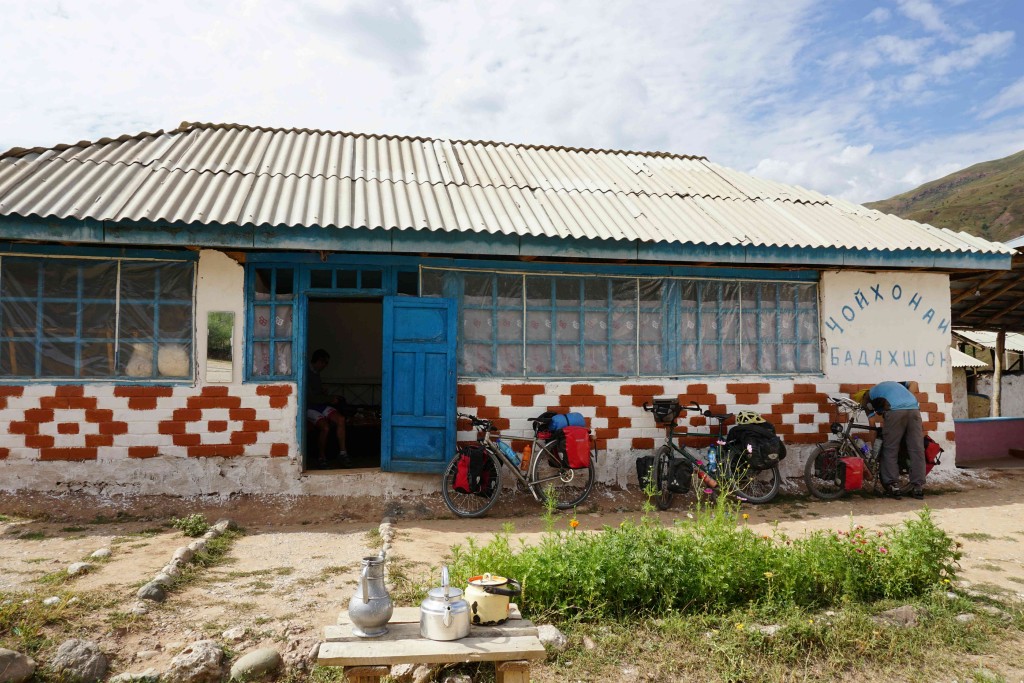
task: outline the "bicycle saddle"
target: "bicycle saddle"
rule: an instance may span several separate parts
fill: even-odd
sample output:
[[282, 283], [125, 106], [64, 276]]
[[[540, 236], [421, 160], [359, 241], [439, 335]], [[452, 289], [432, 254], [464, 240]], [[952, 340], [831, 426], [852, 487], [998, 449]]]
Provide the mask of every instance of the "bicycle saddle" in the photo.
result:
[[732, 418], [734, 415], [733, 413], [729, 413], [717, 414], [709, 410], [706, 410], [702, 413], [704, 417], [716, 419], [723, 422]]

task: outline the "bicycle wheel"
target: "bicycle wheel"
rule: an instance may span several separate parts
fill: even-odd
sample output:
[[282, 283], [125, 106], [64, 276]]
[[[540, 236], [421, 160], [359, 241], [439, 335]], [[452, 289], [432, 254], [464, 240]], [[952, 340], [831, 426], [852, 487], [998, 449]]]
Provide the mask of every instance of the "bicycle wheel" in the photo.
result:
[[592, 457], [587, 468], [570, 469], [557, 451], [555, 442], [550, 442], [534, 454], [530, 467], [530, 483], [542, 501], [550, 494], [554, 498], [556, 509], [568, 509], [577, 506], [587, 498], [593, 486], [595, 474], [594, 458]]
[[442, 495], [445, 503], [456, 516], [469, 518], [482, 516], [495, 504], [501, 491], [501, 467], [493, 454], [488, 453], [488, 460], [484, 466], [489, 473], [484, 484], [479, 492], [467, 492], [456, 490], [455, 485], [459, 461], [462, 455], [457, 453], [445, 468], [442, 479]]
[[655, 487], [657, 491], [655, 502], [658, 509], [663, 511], [668, 509], [671, 505], [673, 493], [669, 488], [671, 477], [672, 449], [667, 445], [663, 445], [656, 453], [653, 475]]
[[780, 474], [777, 465], [765, 470], [756, 470], [750, 467], [746, 450], [742, 448], [735, 448], [726, 453], [721, 472], [719, 483], [724, 486], [724, 491], [733, 493], [741, 500], [755, 504], [767, 503], [777, 495], [780, 485]]
[[818, 447], [812, 455], [806, 460], [804, 476], [805, 483], [809, 493], [818, 498], [825, 500], [837, 499], [844, 494], [845, 490], [839, 476], [839, 459], [843, 457], [842, 444], [837, 442], [830, 442]]

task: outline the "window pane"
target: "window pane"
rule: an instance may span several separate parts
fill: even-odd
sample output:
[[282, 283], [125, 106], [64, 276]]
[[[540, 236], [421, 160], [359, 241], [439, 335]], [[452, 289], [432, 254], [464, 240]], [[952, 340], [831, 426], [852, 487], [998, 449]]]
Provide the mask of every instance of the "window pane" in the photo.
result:
[[256, 300], [266, 300], [270, 298], [273, 270], [269, 268], [258, 268], [254, 270], [254, 292]]
[[397, 274], [397, 294], [402, 295], [418, 296], [419, 276], [418, 272], [412, 271], [399, 271]]
[[157, 296], [157, 279], [156, 275], [157, 269], [150, 263], [123, 263], [121, 269], [121, 300], [142, 300], [153, 301]]
[[333, 271], [320, 269], [311, 271], [310, 276], [310, 282], [311, 288], [320, 289], [329, 289], [333, 287]]
[[115, 373], [115, 364], [114, 345], [112, 341], [101, 343], [86, 343], [81, 345], [81, 355], [79, 376], [86, 378], [112, 377]]
[[0, 271], [0, 295], [7, 297], [23, 297], [28, 296], [35, 297], [38, 293], [41, 262], [37, 261], [28, 261], [11, 257], [4, 257]]
[[0, 371], [3, 375], [11, 377], [31, 377], [35, 375], [35, 364], [36, 350], [34, 342], [5, 342], [0, 350]]
[[74, 342], [45, 342], [40, 348], [41, 371], [39, 376], [46, 377], [74, 377], [76, 368], [75, 355], [76, 348]]
[[277, 300], [287, 300], [293, 298], [294, 288], [294, 271], [290, 268], [276, 268], [276, 282], [275, 286]]
[[361, 289], [380, 289], [382, 286], [382, 275], [381, 271], [372, 271], [364, 270], [361, 274]]
[[19, 337], [28, 336], [35, 337], [36, 333], [37, 313], [38, 309], [35, 301], [4, 301], [0, 307], [0, 322], [2, 322], [4, 336]]
[[288, 375], [292, 374], [292, 344], [289, 342], [278, 342], [275, 346], [275, 375]]
[[44, 262], [43, 277], [43, 296], [52, 299], [78, 298], [78, 277], [79, 271], [78, 262], [64, 259], [51, 259]]
[[190, 345], [177, 343], [167, 343], [159, 345], [158, 356], [158, 371], [161, 377], [176, 378], [187, 377], [191, 375], [191, 360]]
[[76, 335], [78, 316], [78, 303], [63, 303], [43, 302], [44, 335], [48, 337], [67, 337]]
[[122, 303], [121, 307], [120, 328], [121, 339], [152, 339], [156, 336], [154, 332], [155, 318], [155, 306], [151, 303], [142, 303], [130, 304]]
[[82, 297], [89, 299], [106, 299], [112, 301], [116, 298], [118, 266], [117, 262], [90, 261], [81, 266], [82, 274]]
[[343, 289], [353, 289], [357, 288], [357, 271], [353, 270], [338, 270], [336, 273], [336, 287]]
[[277, 305], [275, 308], [275, 321], [274, 336], [279, 338], [282, 337], [291, 337], [293, 327], [292, 322], [293, 318], [292, 311], [292, 306], [288, 305]]
[[100, 338], [113, 339], [115, 334], [116, 308], [114, 302], [108, 303], [91, 303], [83, 304], [82, 311], [82, 335], [87, 338]]
[[265, 377], [270, 375], [270, 347], [268, 342], [257, 342], [252, 344], [253, 353], [252, 374], [255, 376]]
[[159, 335], [161, 339], [190, 339], [192, 326], [191, 306], [165, 303], [159, 307]]
[[255, 306], [253, 319], [254, 321], [254, 336], [257, 338], [268, 338], [270, 335], [270, 318], [271, 320], [270, 306]]

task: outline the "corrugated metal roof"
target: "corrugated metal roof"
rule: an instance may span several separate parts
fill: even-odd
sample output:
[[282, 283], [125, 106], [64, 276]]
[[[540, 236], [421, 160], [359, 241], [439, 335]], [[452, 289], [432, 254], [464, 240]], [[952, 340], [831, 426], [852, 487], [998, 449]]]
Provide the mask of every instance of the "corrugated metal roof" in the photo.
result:
[[[994, 349], [996, 345], [997, 332], [976, 330], [956, 330], [955, 334], [972, 343], [978, 346], [989, 349]], [[1005, 336], [1004, 346], [1005, 350], [1020, 353], [1024, 353], [1024, 334], [1018, 333], [1008, 332]]]
[[756, 178], [694, 156], [357, 134], [327, 131], [184, 123], [178, 129], [46, 148], [14, 149], [0, 156], [0, 215], [127, 221], [145, 220], [188, 223], [472, 232], [688, 244], [980, 253], [1010, 253], [1003, 245], [891, 216], [798, 187]]
[[989, 367], [989, 364], [984, 361], [980, 360], [961, 351], [954, 347], [950, 347], [950, 354], [951, 366], [954, 368]]

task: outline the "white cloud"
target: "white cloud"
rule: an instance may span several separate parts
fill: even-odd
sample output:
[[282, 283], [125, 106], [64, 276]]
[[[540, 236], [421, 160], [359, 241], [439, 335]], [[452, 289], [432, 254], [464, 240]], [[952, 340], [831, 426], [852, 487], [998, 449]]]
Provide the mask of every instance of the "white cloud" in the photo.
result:
[[931, 3], [924, 0], [899, 0], [898, 5], [901, 13], [908, 18], [917, 22], [928, 31], [945, 36], [953, 36], [954, 32], [941, 16], [941, 12]]
[[1019, 108], [1024, 107], [1024, 76], [1012, 84], [1004, 88], [993, 98], [979, 108], [978, 118], [983, 120], [991, 118], [1004, 112]]
[[906, 189], [906, 178], [956, 160], [978, 161], [1010, 152], [1005, 122], [1022, 86], [1010, 86], [983, 107], [974, 137], [943, 136], [927, 108], [943, 91], [934, 87], [986, 68], [1013, 49], [1014, 33], [964, 28], [946, 1], [947, 17], [929, 2], [901, 0], [895, 13], [882, 6], [854, 24], [864, 37], [836, 24], [831, 0], [789, 0], [783, 3], [751, 3], [746, 0], [661, 0], [654, 2], [571, 0], [509, 3], [468, 0], [307, 0], [297, 4], [255, 0], [228, 4], [189, 0], [170, 5], [121, 0], [61, 4], [55, 0], [18, 1], [5, 8], [0, 50], [0, 147], [47, 145], [175, 126], [189, 120], [704, 154], [719, 163], [864, 202]]
[[886, 23], [890, 20], [892, 15], [890, 9], [883, 7], [876, 7], [864, 18], [868, 20], [880, 24]]

